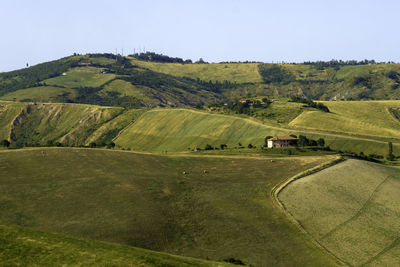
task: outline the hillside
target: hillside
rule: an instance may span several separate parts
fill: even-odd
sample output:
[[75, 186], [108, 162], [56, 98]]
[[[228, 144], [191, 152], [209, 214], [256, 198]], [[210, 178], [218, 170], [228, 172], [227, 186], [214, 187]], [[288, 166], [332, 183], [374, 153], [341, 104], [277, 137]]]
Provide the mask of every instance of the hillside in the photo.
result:
[[[0, 102], [0, 140], [9, 139], [13, 148], [32, 146], [88, 146], [94, 143], [98, 146], [105, 146], [113, 141], [118, 148], [157, 152], [182, 152], [204, 147], [209, 144], [215, 147], [225, 144], [230, 148], [251, 145], [262, 148], [265, 136], [286, 135], [305, 135], [312, 139], [324, 138], [327, 145], [336, 150], [358, 152], [356, 153], [387, 155], [387, 141], [393, 141], [394, 152], [397, 156], [400, 150], [397, 132], [399, 127], [394, 115], [399, 105], [396, 101], [376, 102], [329, 102], [325, 103], [335, 112], [328, 113], [308, 108], [302, 109], [301, 104], [276, 101], [267, 108], [256, 112], [256, 119], [231, 114], [227, 115], [189, 109], [125, 109], [118, 107], [108, 107], [78, 104]], [[290, 122], [294, 114], [302, 114]], [[392, 114], [388, 112], [390, 106]], [[359, 110], [355, 114], [352, 110]]]
[[46, 232], [24, 227], [0, 225], [0, 261], [2, 266], [106, 266], [211, 266], [233, 266], [223, 262], [214, 262], [156, 252], [130, 246], [126, 246], [110, 243], [78, 238], [60, 234]]
[[337, 165], [298, 180], [290, 184], [279, 193], [279, 198], [283, 203], [287, 210], [301, 225], [311, 235], [330, 251], [345, 262], [352, 266], [392, 266], [398, 264], [399, 240], [400, 226], [398, 222], [398, 218], [400, 203], [399, 193], [400, 187], [400, 169], [363, 161], [348, 160]]
[[178, 77], [148, 70], [132, 64], [127, 58], [108, 54], [92, 54], [83, 56], [73, 56], [54, 61], [41, 64], [28, 68], [6, 73], [0, 73], [0, 100], [12, 100], [28, 102], [38, 101], [43, 102], [67, 102], [113, 106], [133, 107], [178, 106], [192, 106], [208, 104], [222, 100], [222, 96], [216, 93], [216, 88], [212, 85], [191, 79]]
[[[1, 140], [8, 139], [13, 147], [36, 146], [53, 145], [58, 142], [66, 146], [77, 146], [86, 144], [88, 139], [98, 128], [124, 112], [123, 108], [70, 104], [25, 104], [9, 102], [0, 102], [0, 111], [1, 121], [0, 136]], [[127, 119], [124, 123], [128, 124], [134, 118], [133, 115], [131, 120]], [[123, 124], [118, 127], [124, 127]], [[111, 127], [107, 130], [113, 130]]]
[[220, 261], [227, 258], [234, 258], [256, 266], [296, 265], [333, 266], [335, 262], [314, 245], [285, 218], [269, 197], [269, 192], [274, 185], [301, 171], [332, 159], [333, 156], [286, 158], [222, 156], [164, 156], [107, 150], [66, 148], [39, 148], [27, 150], [13, 150], [0, 153], [0, 207], [0, 224], [15, 224], [79, 237], [106, 241], [187, 256]]
[[400, 120], [392, 113], [400, 109], [400, 101], [355, 101], [349, 102], [331, 101], [324, 102], [331, 112], [305, 111], [289, 123], [289, 125], [296, 128], [309, 129], [363, 136], [373, 136], [377, 138], [387, 138], [400, 139]]
[[220, 93], [229, 99], [258, 96], [304, 96], [315, 99], [324, 100], [357, 100], [400, 99], [400, 64], [377, 64], [369, 62], [340, 62], [336, 61], [299, 64], [274, 64], [252, 63], [222, 63], [200, 64], [164, 63], [139, 60], [130, 57], [132, 63], [150, 70], [180, 77], [186, 77], [222, 83], [226, 81], [236, 83], [234, 87], [222, 89]]
[[[159, 152], [166, 151], [186, 151], [196, 148], [204, 148], [207, 143], [218, 148], [221, 144], [225, 144], [230, 148], [238, 147], [240, 143], [246, 147], [250, 143], [260, 148], [264, 143], [265, 136], [285, 135], [294, 134], [298, 135], [302, 134], [315, 139], [324, 138], [327, 145], [336, 150], [362, 152], [368, 154], [377, 153], [375, 154], [386, 155], [387, 151], [387, 141], [383, 140], [369, 139], [361, 137], [336, 134], [321, 131], [303, 130], [272, 126], [249, 119], [232, 116], [209, 113], [185, 109], [153, 109], [143, 114], [136, 122], [125, 129], [114, 141], [118, 146], [135, 150]], [[395, 155], [400, 148], [398, 143], [394, 143]], [[316, 111], [316, 116], [324, 116], [324, 112]], [[368, 129], [365, 129], [365, 134], [368, 135]], [[352, 102], [345, 102], [351, 104]]]
[[157, 62], [140, 60], [136, 58], [110, 54], [88, 54], [86, 55], [72, 56], [11, 72], [0, 73], [0, 99], [4, 100], [54, 102], [65, 102], [128, 107], [148, 107], [167, 106], [171, 107], [196, 106], [207, 106], [214, 103], [234, 101], [241, 98], [261, 96], [280, 97], [297, 96], [323, 100], [379, 100], [400, 99], [400, 65], [367, 62], [310, 62], [302, 64], [227, 63], [173, 63]]

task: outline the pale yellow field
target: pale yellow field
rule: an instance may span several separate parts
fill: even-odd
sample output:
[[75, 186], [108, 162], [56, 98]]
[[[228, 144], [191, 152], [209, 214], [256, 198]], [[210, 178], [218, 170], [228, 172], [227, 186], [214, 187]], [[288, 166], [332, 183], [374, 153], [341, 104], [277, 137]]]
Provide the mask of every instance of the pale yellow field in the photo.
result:
[[180, 77], [189, 77], [194, 79], [199, 78], [205, 81], [209, 81], [209, 80], [222, 82], [226, 80], [232, 82], [245, 83], [250, 82], [255, 83], [263, 81], [258, 71], [258, 63], [230, 63], [224, 64], [220, 63], [204, 64], [190, 64], [168, 63], [149, 62], [137, 60], [131, 58], [133, 64], [158, 72], [164, 73]]
[[309, 176], [294, 181], [281, 191], [279, 198], [287, 209], [304, 228], [311, 235], [330, 251], [345, 262], [357, 266], [367, 263], [376, 266], [380, 262], [393, 266], [397, 261], [398, 257], [394, 251], [398, 251], [400, 228], [399, 216], [400, 212], [400, 169], [368, 162], [355, 160], [348, 160], [344, 162]]
[[326, 131], [349, 134], [367, 136], [394, 138], [400, 138], [400, 121], [393, 117], [388, 110], [390, 108], [400, 108], [400, 101], [329, 101], [331, 102], [324, 101], [323, 103], [329, 108], [331, 112], [327, 113], [319, 111], [306, 111], [289, 123], [290, 127], [309, 129], [317, 129], [322, 131]]

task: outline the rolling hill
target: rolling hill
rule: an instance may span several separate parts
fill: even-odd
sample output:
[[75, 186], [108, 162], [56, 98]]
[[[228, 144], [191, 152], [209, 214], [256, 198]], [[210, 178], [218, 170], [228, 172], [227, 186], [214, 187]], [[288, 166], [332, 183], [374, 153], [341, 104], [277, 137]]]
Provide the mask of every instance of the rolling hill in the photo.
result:
[[300, 128], [317, 130], [362, 136], [372, 136], [378, 138], [400, 139], [400, 120], [391, 113], [391, 110], [398, 110], [400, 107], [400, 101], [354, 101], [350, 102], [330, 101], [324, 102], [331, 112], [325, 113], [314, 111], [305, 111], [289, 123], [290, 126]]
[[306, 177], [297, 180], [291, 183], [280, 192], [279, 197], [289, 213], [294, 217], [305, 230], [327, 249], [351, 266], [392, 266], [397, 264], [399, 260], [399, 240], [400, 226], [398, 222], [399, 207], [400, 201], [398, 194], [400, 187], [400, 169], [368, 162], [355, 160], [349, 160]]
[[[382, 155], [386, 155], [387, 151], [387, 141], [374, 138], [367, 138], [360, 136], [350, 136], [343, 133], [335, 134], [328, 131], [324, 132], [323, 128], [317, 131], [300, 129], [287, 127], [278, 127], [269, 125], [250, 119], [218, 114], [212, 114], [193, 110], [183, 109], [154, 109], [145, 113], [137, 119], [135, 123], [126, 128], [114, 141], [118, 146], [135, 150], [159, 152], [166, 151], [183, 151], [192, 150], [195, 148], [204, 148], [207, 143], [218, 148], [221, 144], [227, 144], [229, 148], [239, 147], [239, 143], [246, 146], [250, 143], [259, 147], [263, 146], [265, 136], [285, 135], [294, 134], [298, 135], [302, 134], [315, 139], [324, 138], [327, 145], [336, 150], [362, 152], [368, 154], [374, 153]], [[398, 143], [394, 143], [394, 148], [396, 154], [400, 148]], [[324, 112], [316, 111], [316, 117], [320, 116], [324, 116]], [[365, 128], [365, 135], [370, 132]], [[398, 127], [395, 123], [393, 127]], [[350, 104], [354, 102], [345, 102]]]
[[[208, 144], [217, 147], [225, 143], [230, 149], [251, 144], [259, 148], [263, 147], [265, 136], [286, 135], [292, 134], [305, 135], [312, 139], [324, 138], [327, 146], [337, 150], [368, 154], [386, 155], [389, 141], [393, 141], [394, 153], [398, 154], [400, 149], [397, 134], [399, 126], [397, 121], [388, 108], [395, 110], [399, 105], [397, 101], [374, 102], [352, 102], [329, 102], [325, 103], [335, 112], [329, 113], [307, 109], [303, 110], [296, 108], [299, 105], [273, 104], [263, 112], [274, 114], [274, 118], [285, 122], [280, 124], [272, 123], [268, 120], [263, 123], [256, 119], [240, 116], [225, 115], [190, 109], [128, 109], [80, 104], [0, 102], [0, 140], [8, 139], [11, 143], [11, 147], [42, 146], [52, 146], [57, 144], [65, 146], [87, 146], [93, 143], [101, 147], [113, 141], [118, 148], [152, 152], [182, 152], [204, 147]], [[284, 112], [292, 109], [300, 115], [288, 123], [290, 116]], [[335, 121], [341, 128], [333, 126]], [[339, 124], [341, 120], [348, 123]], [[354, 113], [355, 108], [360, 112]], [[375, 110], [370, 114], [368, 110]], [[359, 124], [357, 128], [351, 127]], [[334, 106], [339, 106], [337, 111]]]
[[[70, 148], [38, 148], [0, 152], [0, 224], [12, 224], [81, 237], [134, 246], [186, 256], [220, 261], [227, 258], [239, 259], [246, 263], [258, 266], [283, 265], [296, 265], [335, 266], [336, 262], [314, 245], [292, 225], [270, 199], [269, 192], [274, 185], [301, 171], [330, 160], [334, 156], [279, 158], [230, 156], [185, 156], [173, 155], [165, 156], [118, 151]], [[12, 241], [16, 231], [11, 227], [7, 242], [18, 243], [24, 248], [27, 243], [33, 245], [39, 237], [32, 238], [28, 236], [21, 240]], [[66, 243], [73, 253], [81, 246], [90, 253], [94, 253], [83, 242], [72, 240]], [[125, 247], [115, 247], [117, 251], [104, 255], [105, 260], [110, 256], [110, 261], [123, 250], [133, 252]], [[44, 235], [43, 250], [48, 250], [48, 236]], [[88, 242], [96, 248], [98, 243]], [[56, 256], [61, 252], [55, 247]]]

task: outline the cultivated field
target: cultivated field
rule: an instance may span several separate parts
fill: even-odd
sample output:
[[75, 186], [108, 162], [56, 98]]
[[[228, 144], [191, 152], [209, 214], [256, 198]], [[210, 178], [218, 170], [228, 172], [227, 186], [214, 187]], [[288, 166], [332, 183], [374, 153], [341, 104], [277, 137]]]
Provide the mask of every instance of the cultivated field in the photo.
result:
[[367, 136], [373, 136], [379, 138], [400, 138], [400, 121], [389, 112], [389, 108], [400, 108], [400, 101], [332, 101], [328, 102], [323, 102], [330, 109], [330, 113], [315, 111], [308, 111], [304, 112], [299, 116], [290, 122], [289, 126], [310, 129], [317, 129], [323, 131], [328, 131], [340, 133]]
[[198, 78], [208, 82], [209, 80], [223, 82], [226, 80], [231, 82], [244, 83], [257, 83], [262, 81], [261, 77], [258, 71], [258, 63], [243, 63], [225, 64], [221, 63], [213, 64], [191, 64], [169, 63], [165, 63], [149, 62], [132, 59], [132, 64], [146, 68], [157, 72], [161, 72], [179, 77], [189, 77], [194, 79]]
[[35, 100], [38, 102], [56, 102], [64, 99], [59, 96], [65, 95], [65, 99], [68, 99], [72, 98], [76, 96], [76, 90], [67, 88], [54, 87], [50, 86], [40, 86], [31, 88], [24, 89], [9, 93], [5, 95], [0, 97], [0, 99], [4, 100], [13, 101], [28, 101], [32, 102]]
[[301, 224], [304, 229], [330, 251], [349, 265], [394, 266], [399, 262], [399, 242], [400, 224], [398, 219], [400, 212], [400, 169], [368, 162], [355, 160], [349, 160], [314, 174], [295, 181], [282, 190], [279, 197], [289, 213]]
[[250, 143], [257, 146], [264, 145], [264, 136], [288, 133], [288, 131], [282, 129], [269, 127], [251, 120], [230, 116], [214, 114], [185, 109], [155, 109], [145, 113], [140, 117], [138, 121], [124, 131], [115, 141], [116, 144], [122, 147], [146, 151], [185, 151], [196, 148], [204, 148], [207, 143], [218, 147], [222, 144], [226, 144], [230, 147], [237, 147], [239, 142], [246, 146]]
[[25, 226], [87, 238], [141, 247], [181, 255], [218, 261], [232, 257], [256, 266], [305, 266], [328, 266], [337, 264], [327, 254], [313, 245], [307, 236], [298, 231], [272, 202], [269, 196], [272, 187], [297, 173], [331, 159], [333, 156], [279, 158], [249, 157], [227, 156], [162, 156], [105, 150], [61, 148], [37, 149], [0, 152], [0, 223]]
[[48, 79], [43, 82], [49, 85], [53, 85], [62, 86], [68, 88], [93, 87], [98, 87], [115, 78], [115, 74], [105, 74], [101, 73], [104, 69], [93, 67], [80, 67], [71, 69], [67, 72], [65, 76], [63, 75]]

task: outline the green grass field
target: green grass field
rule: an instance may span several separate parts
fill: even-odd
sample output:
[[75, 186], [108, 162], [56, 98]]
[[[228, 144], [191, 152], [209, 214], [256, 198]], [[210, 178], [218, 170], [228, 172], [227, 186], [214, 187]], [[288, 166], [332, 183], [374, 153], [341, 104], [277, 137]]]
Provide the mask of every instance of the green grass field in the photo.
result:
[[129, 246], [125, 246], [112, 243], [76, 238], [70, 236], [42, 231], [24, 227], [0, 225], [0, 261], [2, 266], [133, 266], [220, 266], [234, 266], [227, 263], [221, 262], [214, 262], [162, 253]]
[[49, 85], [54, 85], [63, 86], [68, 88], [91, 87], [98, 87], [115, 78], [115, 74], [103, 74], [101, 73], [103, 69], [94, 67], [80, 67], [78, 68], [74, 68], [68, 71], [65, 76], [63, 75], [48, 79], [43, 82]]
[[332, 156], [281, 158], [255, 157], [225, 156], [165, 156], [106, 150], [62, 148], [38, 149], [0, 152], [0, 223], [24, 226], [81, 237], [140, 247], [174, 254], [219, 261], [232, 257], [256, 266], [333, 266], [336, 262], [318, 248], [293, 226], [269, 198], [271, 187], [297, 173], [331, 159]]
[[1, 100], [16, 101], [29, 100], [31, 103], [35, 100], [39, 102], [55, 102], [60, 101], [60, 98], [56, 98], [64, 94], [68, 94], [67, 99], [75, 98], [77, 92], [73, 89], [56, 87], [48, 86], [39, 86], [41, 87], [36, 87], [24, 89], [9, 93], [5, 95], [0, 97]]
[[311, 235], [330, 251], [344, 261], [353, 266], [367, 265], [372, 266], [395, 266], [398, 262], [400, 224], [397, 219], [400, 211], [400, 198], [398, 193], [400, 189], [400, 169], [368, 162], [355, 160], [349, 160], [293, 182], [281, 191], [279, 198], [287, 209], [304, 228]]
[[317, 111], [306, 111], [289, 123], [289, 126], [307, 129], [317, 129], [321, 131], [326, 131], [365, 136], [373, 136], [377, 138], [400, 138], [400, 121], [393, 116], [389, 111], [389, 108], [400, 108], [400, 101], [353, 101], [349, 102], [334, 101], [330, 102], [322, 102], [332, 111], [328, 113]]
[[179, 77], [199, 78], [205, 81], [209, 81], [209, 80], [222, 82], [226, 80], [231, 82], [244, 83], [257, 83], [262, 81], [258, 69], [258, 63], [229, 63], [225, 64], [221, 63], [207, 64], [191, 64], [169, 63], [162, 63], [141, 61], [131, 58], [132, 64], [152, 70], [157, 72], [161, 72]]

